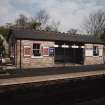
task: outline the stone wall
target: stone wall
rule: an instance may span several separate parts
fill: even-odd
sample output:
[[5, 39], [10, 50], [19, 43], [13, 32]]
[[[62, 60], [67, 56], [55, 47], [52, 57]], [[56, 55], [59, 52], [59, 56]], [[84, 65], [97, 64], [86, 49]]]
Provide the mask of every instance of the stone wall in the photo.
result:
[[[52, 67], [56, 66], [56, 67], [60, 65], [54, 64], [54, 56], [41, 56], [37, 57], [33, 56], [32, 51], [33, 47], [33, 43], [40, 43], [41, 47], [52, 47], [54, 46], [54, 42], [48, 41], [42, 41], [26, 40], [22, 40], [21, 43], [21, 67], [23, 68], [35, 68], [48, 67]], [[103, 64], [104, 63], [103, 56], [103, 45], [97, 44], [85, 44], [84, 60], [84, 65], [100, 64]], [[15, 50], [16, 49], [15, 57], [17, 59], [15, 60], [17, 68], [19, 68], [20, 66], [20, 40], [17, 40], [16, 46]], [[31, 49], [30, 54], [30, 56], [24, 56], [24, 46], [29, 47]], [[93, 56], [93, 46], [98, 46], [99, 50], [99, 56]], [[64, 66], [62, 63], [60, 66]], [[69, 65], [71, 64], [66, 64]]]
[[[85, 55], [84, 64], [86, 65], [99, 64], [103, 64], [104, 63], [103, 56], [103, 45], [97, 44], [85, 44]], [[93, 56], [93, 46], [98, 46], [99, 50], [99, 55], [97, 56]]]
[[104, 62], [103, 61], [103, 57], [98, 57], [100, 56], [96, 57], [85, 57], [85, 61], [84, 64], [87, 65], [99, 64], [103, 64]]
[[[49, 67], [53, 66], [54, 62], [54, 57], [52, 56], [36, 56], [38, 57], [33, 56], [32, 52], [33, 48], [33, 43], [40, 43], [41, 47], [53, 47], [54, 46], [54, 42], [44, 41], [40, 41], [26, 40], [22, 40], [21, 43], [21, 67], [24, 68], [34, 68], [45, 67]], [[17, 64], [18, 69], [20, 66], [20, 40], [17, 40], [17, 62], [16, 60]], [[30, 56], [24, 56], [24, 46], [28, 46], [31, 50], [30, 52]]]

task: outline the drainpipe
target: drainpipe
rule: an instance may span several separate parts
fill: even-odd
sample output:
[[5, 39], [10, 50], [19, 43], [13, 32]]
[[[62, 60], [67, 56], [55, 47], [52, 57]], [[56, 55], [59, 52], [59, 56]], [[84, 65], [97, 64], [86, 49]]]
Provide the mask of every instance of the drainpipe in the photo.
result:
[[16, 39], [16, 43], [15, 47], [16, 45], [15, 54], [16, 56], [15, 61], [15, 65], [17, 69], [17, 41]]
[[103, 45], [103, 62], [105, 65], [105, 45]]
[[20, 41], [20, 71], [21, 69], [21, 39]]

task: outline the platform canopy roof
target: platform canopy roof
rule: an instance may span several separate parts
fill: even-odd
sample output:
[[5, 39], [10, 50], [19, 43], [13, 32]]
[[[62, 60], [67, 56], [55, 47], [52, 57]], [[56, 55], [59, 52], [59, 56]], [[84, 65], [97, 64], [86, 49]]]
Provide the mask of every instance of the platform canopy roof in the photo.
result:
[[15, 37], [13, 38], [24, 40], [38, 40], [53, 41], [61, 41], [72, 42], [87, 43], [102, 44], [104, 44], [104, 42], [98, 38], [92, 35], [77, 35], [79, 34], [75, 35], [70, 35], [66, 33], [55, 32], [43, 31], [38, 31], [27, 29], [12, 29], [10, 33], [10, 35], [12, 35]]

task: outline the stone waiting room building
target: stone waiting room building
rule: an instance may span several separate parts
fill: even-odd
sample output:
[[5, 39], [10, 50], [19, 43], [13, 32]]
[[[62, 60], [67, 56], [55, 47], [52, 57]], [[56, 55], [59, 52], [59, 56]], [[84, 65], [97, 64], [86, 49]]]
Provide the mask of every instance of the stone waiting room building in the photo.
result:
[[27, 29], [13, 29], [10, 31], [9, 40], [9, 52], [14, 64], [17, 68], [33, 68], [48, 67], [52, 67], [62, 65], [69, 65], [73, 64], [86, 65], [99, 64], [103, 64], [104, 62], [104, 43], [99, 39], [93, 36], [85, 35], [70, 35], [66, 33], [53, 32], [45, 31], [38, 31]]

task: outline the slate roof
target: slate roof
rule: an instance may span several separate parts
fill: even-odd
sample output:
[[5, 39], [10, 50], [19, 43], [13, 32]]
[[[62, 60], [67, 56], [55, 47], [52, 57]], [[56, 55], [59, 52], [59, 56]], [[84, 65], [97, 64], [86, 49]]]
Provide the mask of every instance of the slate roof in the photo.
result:
[[74, 42], [87, 43], [104, 44], [104, 42], [103, 42], [98, 38], [94, 37], [96, 36], [88, 35], [69, 35], [66, 33], [55, 32], [43, 31], [38, 31], [26, 29], [15, 29], [11, 31], [11, 35], [15, 35], [13, 36], [17, 39], [28, 40], [40, 40], [55, 41], [61, 41]]

